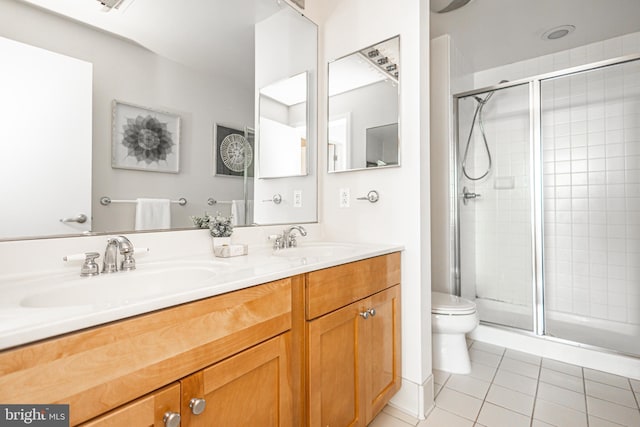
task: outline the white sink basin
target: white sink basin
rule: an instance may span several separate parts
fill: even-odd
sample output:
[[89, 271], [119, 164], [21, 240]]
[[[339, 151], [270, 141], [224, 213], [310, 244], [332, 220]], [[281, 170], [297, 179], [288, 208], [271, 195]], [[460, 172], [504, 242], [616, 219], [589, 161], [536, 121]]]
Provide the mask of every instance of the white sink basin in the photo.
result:
[[325, 258], [337, 256], [344, 256], [349, 254], [355, 252], [357, 247], [355, 245], [336, 243], [306, 243], [294, 248], [287, 248], [273, 251], [273, 256], [288, 258]]
[[125, 305], [136, 301], [145, 300], [169, 294], [201, 287], [203, 282], [217, 275], [215, 267], [206, 267], [199, 265], [187, 265], [189, 266], [156, 267], [145, 270], [141, 267], [134, 271], [112, 273], [91, 277], [67, 279], [58, 285], [47, 287], [46, 291], [35, 293], [24, 298], [20, 302], [21, 307], [36, 308], [44, 308], [88, 305], [106, 307]]

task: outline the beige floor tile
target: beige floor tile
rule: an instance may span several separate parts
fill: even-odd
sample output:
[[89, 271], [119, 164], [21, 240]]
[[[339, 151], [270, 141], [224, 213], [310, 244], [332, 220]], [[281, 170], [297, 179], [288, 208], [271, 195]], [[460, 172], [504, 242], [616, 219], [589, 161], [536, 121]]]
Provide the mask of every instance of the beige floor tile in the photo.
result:
[[534, 396], [511, 390], [496, 384], [493, 384], [490, 389], [486, 399], [486, 401], [494, 404], [530, 417], [533, 410]]
[[582, 378], [582, 367], [550, 359], [545, 358], [542, 362], [542, 367], [556, 371], [571, 375]]
[[541, 382], [538, 387], [537, 398], [571, 408], [582, 412], [586, 412], [585, 400], [585, 395], [583, 394], [547, 383]]
[[638, 408], [635, 397], [632, 391], [601, 383], [590, 380], [585, 381], [586, 394], [590, 396], [629, 407], [634, 409]]
[[438, 395], [444, 386], [440, 384], [436, 383], [434, 383], [434, 398], [437, 398]]
[[497, 368], [471, 361], [471, 372], [467, 375], [484, 381], [491, 382], [496, 374]]
[[445, 386], [446, 387], [466, 394], [482, 400], [484, 399], [491, 383], [466, 375], [452, 375]]
[[577, 411], [567, 407], [543, 400], [537, 399], [535, 403], [534, 418], [555, 426], [566, 427], [587, 427], [587, 418], [584, 412]]
[[627, 426], [631, 426], [635, 427], [640, 426], [640, 412], [636, 409], [632, 409], [624, 406], [609, 402], [589, 396], [587, 396], [587, 409], [589, 414], [599, 418]]
[[492, 367], [497, 368], [503, 356], [496, 354], [487, 352], [475, 349], [472, 347], [469, 351], [470, 358], [472, 362], [483, 364]]
[[413, 424], [406, 423], [401, 420], [383, 412], [379, 413], [374, 419], [367, 427], [412, 427], [415, 425]]
[[635, 379], [630, 379], [630, 383], [634, 392], [639, 393], [640, 393], [640, 381]]
[[620, 424], [614, 423], [610, 421], [604, 420], [594, 416], [590, 415], [588, 417], [589, 423], [589, 427], [619, 427], [622, 425]]
[[442, 385], [446, 383], [451, 374], [447, 372], [433, 369], [433, 373], [434, 383], [440, 384]]
[[392, 406], [388, 405], [383, 408], [383, 412], [389, 415], [399, 419], [413, 426], [417, 425], [419, 421], [418, 419]]
[[488, 427], [503, 427], [507, 426], [512, 427], [530, 427], [530, 417], [517, 413], [491, 403], [485, 402], [479, 414], [478, 421], [481, 425]]
[[422, 421], [418, 424], [418, 427], [473, 427], [474, 422], [449, 412], [440, 408], [436, 407], [429, 415], [426, 420]]
[[474, 421], [479, 413], [482, 404], [482, 400], [470, 396], [445, 387], [438, 396], [435, 403], [437, 407], [467, 419]]
[[533, 419], [532, 422], [531, 427], [557, 427], [539, 420]]
[[507, 358], [518, 360], [528, 363], [536, 365], [540, 365], [542, 358], [539, 356], [519, 351], [511, 349], [507, 349], [505, 352], [504, 357]]
[[577, 392], [582, 393], [584, 392], [584, 387], [582, 378], [579, 378], [571, 375], [556, 371], [548, 369], [543, 367], [541, 370], [540, 379], [541, 382], [545, 382], [551, 384]]
[[503, 355], [505, 351], [505, 347], [498, 346], [478, 341], [475, 341], [471, 347], [473, 349], [474, 349], [494, 354], [502, 356]]
[[538, 379], [540, 369], [539, 366], [531, 364], [521, 361], [504, 357], [498, 369], [501, 370], [505, 370], [529, 377], [531, 378]]
[[537, 387], [537, 383], [534, 379], [517, 374], [507, 371], [498, 371], [494, 380], [494, 383], [509, 389], [533, 396], [535, 395]]
[[628, 379], [624, 377], [604, 372], [586, 368], [584, 370], [584, 375], [585, 379], [586, 379], [606, 384], [617, 387], [626, 389], [630, 389], [630, 383]]

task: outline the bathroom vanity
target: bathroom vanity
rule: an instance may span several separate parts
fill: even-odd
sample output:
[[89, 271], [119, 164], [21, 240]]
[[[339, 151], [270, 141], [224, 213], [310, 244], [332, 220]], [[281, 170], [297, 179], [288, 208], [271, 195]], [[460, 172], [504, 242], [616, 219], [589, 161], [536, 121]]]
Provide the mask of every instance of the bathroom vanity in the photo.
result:
[[[202, 284], [212, 295], [205, 297], [194, 291], [196, 299], [10, 348], [0, 352], [0, 403], [69, 403], [71, 425], [102, 426], [207, 426], [214, 425], [234, 426], [259, 425], [282, 426], [366, 426], [400, 387], [400, 248], [359, 249], [340, 256], [322, 256], [333, 252], [322, 245], [304, 252], [304, 248], [265, 256], [241, 257], [229, 269], [235, 272], [235, 288]], [[269, 275], [254, 275], [260, 267], [247, 268], [251, 262], [270, 266]], [[237, 279], [252, 272], [254, 276]], [[215, 281], [224, 282], [224, 274]]]

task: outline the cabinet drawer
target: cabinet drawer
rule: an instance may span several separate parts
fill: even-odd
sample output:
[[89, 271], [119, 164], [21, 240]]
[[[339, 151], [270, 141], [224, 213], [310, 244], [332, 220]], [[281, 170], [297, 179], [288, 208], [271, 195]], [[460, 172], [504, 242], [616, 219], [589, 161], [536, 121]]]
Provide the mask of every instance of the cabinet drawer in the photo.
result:
[[400, 252], [372, 258], [322, 270], [312, 272], [307, 274], [306, 293], [306, 319], [312, 319], [332, 311], [392, 286], [400, 283]]
[[180, 383], [175, 383], [124, 406], [114, 410], [98, 418], [81, 425], [81, 427], [104, 427], [143, 426], [164, 427], [164, 415], [168, 413], [180, 414]]

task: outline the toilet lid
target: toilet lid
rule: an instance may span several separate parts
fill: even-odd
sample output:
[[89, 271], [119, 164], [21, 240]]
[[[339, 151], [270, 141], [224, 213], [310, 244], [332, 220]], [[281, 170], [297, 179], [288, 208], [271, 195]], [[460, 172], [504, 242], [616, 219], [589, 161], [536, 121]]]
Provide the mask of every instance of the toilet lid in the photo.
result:
[[458, 315], [467, 314], [471, 314], [476, 311], [476, 307], [475, 303], [466, 299], [457, 296], [439, 292], [432, 292], [432, 313], [439, 314], [454, 314]]

